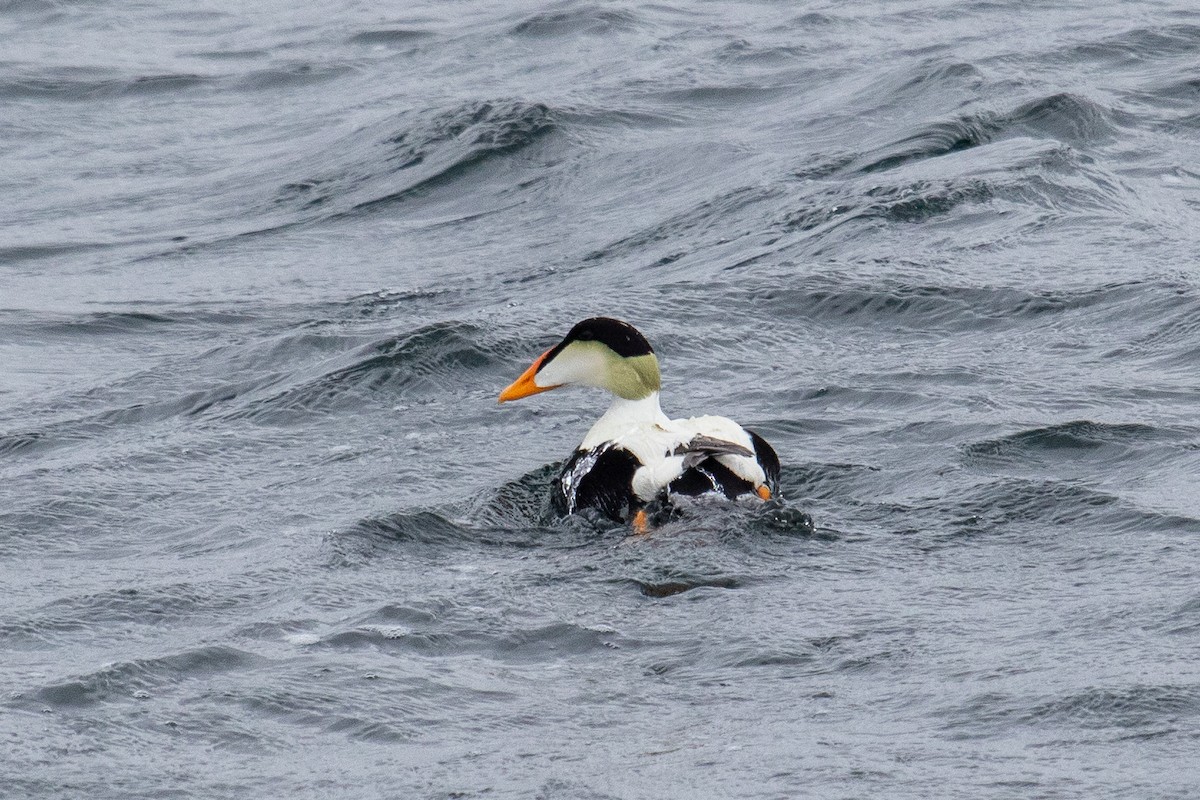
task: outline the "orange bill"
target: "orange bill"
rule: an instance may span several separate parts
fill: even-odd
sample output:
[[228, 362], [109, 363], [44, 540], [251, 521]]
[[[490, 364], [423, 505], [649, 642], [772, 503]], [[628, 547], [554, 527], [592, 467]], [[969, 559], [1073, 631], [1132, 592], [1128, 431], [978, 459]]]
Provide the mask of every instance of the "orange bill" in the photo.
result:
[[499, 402], [515, 400], [553, 389], [558, 386], [538, 386], [534, 381], [534, 377], [551, 350], [547, 350], [533, 362], [533, 363], [520, 377], [501, 392], [498, 399]]
[[769, 500], [771, 497], [771, 490], [765, 485], [760, 485], [756, 490], [756, 492], [761, 499], [765, 500]]

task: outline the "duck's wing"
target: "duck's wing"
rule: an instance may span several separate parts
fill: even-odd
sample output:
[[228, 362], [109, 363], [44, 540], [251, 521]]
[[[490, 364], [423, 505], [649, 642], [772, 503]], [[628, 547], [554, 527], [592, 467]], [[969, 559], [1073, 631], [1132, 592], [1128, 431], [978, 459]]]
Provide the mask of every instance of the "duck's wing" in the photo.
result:
[[697, 466], [710, 457], [721, 455], [732, 455], [753, 458], [755, 454], [752, 450], [740, 444], [726, 440], [698, 433], [685, 443], [676, 446], [671, 455], [678, 456], [683, 456], [682, 469], [687, 470]]
[[683, 473], [667, 487], [669, 493], [700, 494], [712, 491], [735, 497], [752, 492], [766, 499], [776, 491], [779, 474], [779, 460], [773, 449], [759, 436], [725, 417], [705, 416], [673, 421], [678, 428], [691, 434], [690, 439], [675, 450], [674, 455], [683, 455]]

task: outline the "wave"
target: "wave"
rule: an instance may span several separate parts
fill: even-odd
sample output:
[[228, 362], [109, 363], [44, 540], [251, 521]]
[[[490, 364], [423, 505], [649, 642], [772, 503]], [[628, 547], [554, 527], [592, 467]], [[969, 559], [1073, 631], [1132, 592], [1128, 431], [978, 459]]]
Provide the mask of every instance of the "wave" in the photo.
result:
[[1073, 482], [1056, 480], [1042, 480], [1000, 479], [980, 486], [969, 492], [967, 496], [952, 506], [952, 514], [957, 517], [956, 526], [962, 529], [991, 530], [1016, 523], [1035, 522], [1057, 525], [1079, 524], [1105, 516], [1121, 502], [1115, 495]]
[[287, 375], [270, 381], [270, 385], [286, 387], [263, 397], [251, 397], [227, 415], [231, 418], [247, 418], [260, 422], [280, 423], [294, 416], [328, 412], [334, 408], [355, 405], [372, 396], [386, 396], [391, 402], [398, 398], [426, 396], [450, 390], [461, 381], [463, 374], [497, 367], [502, 363], [495, 348], [484, 340], [478, 327], [463, 322], [433, 323], [414, 331], [376, 340], [340, 355], [314, 370], [310, 367], [302, 373]]
[[0, 263], [14, 264], [18, 262], [44, 259], [94, 250], [101, 250], [117, 246], [110, 242], [62, 242], [58, 243], [24, 244], [20, 245], [0, 246]]
[[977, 728], [982, 724], [995, 728], [1015, 726], [1068, 725], [1086, 729], [1127, 729], [1157, 727], [1200, 714], [1200, 688], [1189, 685], [1164, 685], [1133, 684], [1111, 687], [1094, 687], [1081, 691], [1061, 695], [1023, 698], [996, 693], [977, 695], [947, 711], [946, 729]]
[[1163, 427], [1140, 423], [1102, 423], [1085, 420], [1069, 422], [1024, 430], [1001, 437], [971, 442], [960, 447], [962, 466], [973, 472], [1075, 480], [1103, 486], [1121, 501], [1102, 520], [1111, 529], [1196, 530], [1199, 521], [1170, 513], [1147, 510], [1136, 503], [1139, 493], [1136, 481], [1133, 485], [1100, 483], [1101, 477], [1119, 470], [1140, 476], [1157, 474], [1174, 475], [1200, 443], [1196, 429]]
[[1154, 319], [1156, 323], [1151, 331], [1135, 338], [1127, 345], [1110, 353], [1110, 357], [1122, 357], [1135, 356], [1157, 360], [1162, 364], [1189, 367], [1195, 363], [1196, 356], [1200, 354], [1200, 304], [1188, 291], [1180, 289], [1174, 302], [1154, 310], [1159, 312], [1152, 317], [1147, 314], [1147, 319]]
[[142, 426], [177, 417], [197, 416], [216, 406], [223, 405], [277, 383], [281, 376], [276, 373], [237, 381], [226, 382], [215, 387], [187, 392], [164, 399], [136, 403], [91, 414], [48, 423], [32, 431], [23, 431], [0, 435], [0, 452], [16, 453], [35, 452], [88, 440], [106, 435], [125, 426]]
[[1174, 285], [1154, 282], [1129, 282], [1079, 290], [1035, 291], [1012, 287], [921, 285], [894, 279], [876, 279], [869, 285], [858, 285], [835, 276], [813, 276], [790, 280], [791, 286], [732, 291], [743, 296], [738, 301], [780, 317], [794, 317], [834, 324], [864, 325], [874, 327], [882, 322], [925, 330], [972, 330], [1024, 326], [1039, 319], [1092, 309], [1109, 309], [1127, 302], [1142, 302], [1159, 294], [1172, 296], [1176, 294]]
[[1176, 635], [1194, 635], [1200, 631], [1200, 595], [1184, 602], [1164, 618], [1161, 627], [1168, 633]]
[[47, 604], [35, 610], [8, 615], [8, 619], [0, 623], [0, 637], [16, 648], [36, 649], [61, 645], [63, 638], [112, 624], [127, 628], [134, 625], [157, 626], [197, 617], [209, 620], [226, 616], [237, 617], [256, 601], [264, 599], [271, 591], [255, 580], [209, 584], [178, 583], [148, 586], [137, 589], [120, 589], [67, 597]]
[[969, 444], [963, 447], [964, 458], [970, 463], [1001, 463], [1053, 454], [1067, 459], [1092, 458], [1110, 460], [1116, 458], [1142, 443], [1155, 443], [1180, 437], [1170, 431], [1143, 423], [1101, 423], [1084, 420], [1079, 420], [1026, 430], [1002, 437]]
[[[267, 740], [262, 730], [280, 724], [310, 729], [355, 741], [391, 745], [417, 739], [439, 721], [440, 715], [455, 702], [485, 701], [502, 693], [409, 678], [376, 681], [378, 673], [368, 672], [361, 676], [363, 692], [370, 695], [370, 702], [332, 706], [328, 689], [314, 682], [309, 675], [292, 673], [278, 674], [262, 685], [244, 684], [228, 689], [212, 699], [215, 703], [233, 709], [212, 714], [219, 720], [211, 726], [221, 732], [221, 745], [228, 747], [228, 740], [236, 741], [243, 736], [256, 753], [268, 747], [285, 753], [294, 748], [294, 734], [288, 733]], [[231, 721], [254, 720], [252, 730], [245, 733]]]
[[613, 648], [621, 637], [612, 631], [568, 623], [556, 623], [495, 633], [485, 623], [472, 625], [463, 621], [430, 625], [397, 624], [388, 613], [376, 613], [361, 621], [354, 628], [325, 636], [313, 647], [345, 651], [367, 649], [427, 656], [479, 655], [507, 663], [543, 662], [547, 660], [568, 660]]
[[220, 673], [251, 669], [264, 664], [265, 658], [228, 646], [207, 646], [187, 649], [170, 655], [118, 663], [73, 679], [51, 684], [30, 693], [21, 693], [15, 701], [18, 705], [38, 703], [61, 708], [80, 708], [110, 701], [131, 700], [140, 697], [148, 697], [158, 688], [186, 681], [204, 679]]
[[737, 106], [747, 104], [753, 104], [782, 99], [793, 91], [791, 86], [760, 85], [753, 83], [742, 83], [738, 84], [718, 84], [674, 89], [656, 90], [648, 95], [658, 101], [691, 107], [697, 106], [709, 109], [724, 106]]
[[550, 503], [552, 485], [559, 473], [563, 462], [555, 462], [527, 472], [519, 478], [505, 483], [493, 491], [487, 492], [470, 507], [469, 516], [479, 525], [500, 529], [551, 525], [558, 518]]
[[336, 168], [285, 184], [275, 199], [275, 206], [291, 208], [307, 216], [333, 217], [351, 215], [384, 205], [398, 203], [453, 184], [483, 165], [531, 146], [559, 128], [558, 113], [545, 104], [511, 100], [469, 102], [447, 110], [419, 112], [371, 125], [334, 146]]
[[127, 310], [101, 311], [76, 314], [33, 313], [25, 311], [9, 311], [0, 309], [0, 334], [15, 336], [35, 336], [41, 339], [61, 338], [74, 341], [79, 337], [97, 337], [154, 334], [175, 328], [207, 328], [212, 325], [240, 324], [256, 319], [259, 315], [233, 310], [176, 308], [168, 310], [149, 311]]
[[[221, 347], [202, 355], [228, 377], [212, 386], [180, 391], [177, 383], [164, 384], [158, 373], [137, 373], [109, 386], [92, 388], [73, 402], [62, 401], [61, 406], [108, 404], [116, 397], [138, 396], [134, 402], [0, 434], [0, 453], [27, 454], [103, 436], [127, 426], [142, 426], [169, 419], [217, 416], [225, 421], [244, 419], [260, 424], [284, 425], [338, 409], [442, 393], [460, 384], [467, 374], [483, 371], [500, 376], [501, 367], [507, 364], [505, 343], [493, 341], [474, 325], [446, 321], [367, 342], [335, 332], [318, 334], [304, 329], [247, 348]], [[146, 315], [139, 312], [93, 315], [65, 323], [85, 325], [92, 332], [136, 332], [136, 327], [191, 323], [204, 324], [209, 313]], [[241, 320], [237, 313], [217, 316], [224, 322]]]
[[783, 476], [783, 487], [789, 496], [802, 498], [808, 501], [853, 496], [857, 491], [870, 490], [878, 483], [880, 468], [875, 466], [856, 464], [805, 464], [792, 469], [785, 469]]
[[1148, 61], [1178, 56], [1189, 56], [1200, 52], [1200, 25], [1190, 24], [1176, 24], [1157, 27], [1138, 27], [1112, 35], [1100, 41], [1084, 42], [1071, 47], [1057, 49], [1053, 55], [1053, 60], [1075, 64], [1086, 61], [1099, 61], [1113, 67], [1125, 62], [1141, 65]]
[[[15, 100], [27, 99], [48, 100], [87, 101], [102, 98], [178, 93], [198, 88], [213, 88], [220, 80], [211, 76], [187, 73], [169, 73], [138, 75], [123, 75], [115, 71], [78, 68], [60, 68], [54, 71], [44, 71], [36, 75], [7, 77], [0, 80], [0, 98]], [[97, 77], [97, 71], [103, 76], [107, 73], [107, 77]]]
[[[489, 187], [495, 204], [505, 208], [515, 202], [505, 194], [538, 183], [543, 164], [532, 158], [528, 164], [517, 162], [512, 176], [504, 172], [516, 154], [529, 149], [563, 129], [568, 113], [542, 103], [503, 99], [465, 102], [448, 108], [419, 110], [394, 115], [335, 140], [324, 139], [297, 157], [291, 153], [281, 154], [279, 161], [243, 175], [239, 187], [221, 186], [220, 193], [238, 192], [219, 208], [220, 224], [207, 226], [215, 232], [209, 236], [172, 236], [168, 249], [161, 249], [162, 239], [147, 240], [148, 251], [136, 259], [144, 261], [187, 254], [292, 230], [299, 226], [350, 219], [395, 205], [427, 199], [445, 191], [451, 199], [471, 198], [472, 210], [467, 219], [487, 212], [476, 207], [482, 194], [479, 176], [494, 167], [497, 171], [496, 183]], [[332, 79], [354, 68], [344, 64], [330, 64], [317, 69], [302, 63], [239, 75], [222, 80], [232, 88], [245, 91], [268, 91]]]
[[1094, 144], [1110, 139], [1115, 132], [1116, 111], [1078, 95], [1067, 93], [1057, 93], [1029, 101], [1008, 112], [979, 112], [954, 119], [924, 124], [917, 130], [867, 156], [849, 168], [864, 173], [890, 170], [910, 162], [937, 157], [977, 147], [1003, 138], [1021, 135], [1055, 140], [1075, 146]]
[[373, 537], [390, 542], [412, 543], [439, 546], [464, 544], [476, 541], [470, 530], [433, 511], [417, 511], [413, 512], [398, 512], [361, 520], [342, 535]]
[[1055, 528], [1107, 530], [1119, 533], [1144, 533], [1151, 530], [1173, 533], [1200, 533], [1200, 520], [1142, 508], [1128, 501], [1112, 490], [1091, 486], [1090, 481], [1061, 478], [1004, 477], [986, 481], [960, 493], [959, 497], [934, 504], [915, 507], [913, 511], [921, 515], [931, 512], [956, 537], [963, 534], [1035, 533], [1040, 543]]
[[1087, 154], [1115, 138], [1119, 127], [1128, 123], [1123, 114], [1079, 95], [1060, 93], [1032, 99], [1005, 113], [982, 109], [947, 120], [922, 121], [904, 135], [853, 150], [816, 154], [790, 173], [787, 207], [776, 211], [771, 229], [786, 235], [800, 234], [815, 243], [835, 236], [845, 241], [881, 222], [894, 225], [924, 223], [944, 218], [961, 219], [983, 210], [999, 208], [1008, 213], [1004, 233], [1011, 236], [1023, 225], [1027, 229], [1079, 210], [1117, 215], [1141, 206], [1124, 179]]
[[890, 170], [912, 161], [936, 157], [976, 147], [993, 140], [1003, 127], [995, 120], [984, 118], [967, 118], [931, 123], [883, 148], [882, 153], [874, 152], [858, 163], [847, 166], [859, 172], [866, 173]]
[[[674, 210], [640, 229], [584, 254], [584, 263], [637, 255], [660, 268], [702, 250], [750, 236], [758, 237], [768, 257], [790, 248], [803, 249], [806, 256], [828, 256], [827, 242], [849, 242], [884, 225], [914, 225], [943, 221], [976, 228], [979, 214], [989, 214], [991, 231], [984, 234], [991, 249], [1082, 213], [1119, 217], [1143, 213], [1144, 203], [1125, 178], [1092, 156], [1133, 123], [1126, 113], [1079, 94], [1054, 93], [1027, 100], [1006, 111], [981, 108], [947, 119], [918, 121], [910, 130], [878, 141], [813, 154], [781, 176], [724, 190], [720, 195]], [[944, 65], [910, 80], [912, 92], [926, 93], [941, 82], [970, 80], [975, 70], [968, 65]], [[701, 97], [704, 87], [665, 91], [685, 94], [668, 100], [706, 107], [742, 98], [736, 85], [720, 88], [719, 96]], [[756, 260], [743, 255], [739, 267]]]
[[[584, 255], [582, 260], [586, 262], [601, 261], [629, 254], [658, 243], [697, 237], [727, 228], [731, 216], [780, 196], [782, 191], [773, 187], [743, 186], [728, 190], [715, 197], [702, 201], [685, 210]], [[659, 260], [660, 265], [676, 260], [679, 256], [672, 257], [668, 255]], [[687, 246], [696, 247], [694, 240]], [[723, 237], [729, 235], [726, 229]]]
[[250, 71], [221, 81], [231, 89], [246, 92], [270, 92], [317, 84], [333, 80], [354, 72], [354, 68], [349, 64], [332, 63], [316, 65], [302, 61], [290, 64]]
[[381, 28], [362, 31], [347, 38], [347, 43], [373, 46], [406, 47], [433, 36], [432, 32], [424, 30], [408, 28]]
[[[333, 80], [354, 71], [353, 64], [347, 60], [318, 63], [296, 61], [263, 68], [237, 72], [128, 74], [115, 69], [67, 67], [41, 71], [35, 75], [11, 75], [0, 77], [0, 99], [78, 102], [171, 95], [183, 97], [199, 92], [231, 91], [240, 92], [259, 92], [285, 89]], [[201, 54], [210, 59], [256, 59], [268, 55], [264, 52], [249, 51], [230, 54]]]
[[539, 38], [585, 35], [598, 35], [630, 30], [638, 25], [638, 17], [630, 11], [607, 8], [595, 4], [585, 3], [565, 7], [560, 10], [539, 12], [523, 20], [511, 28], [511, 35]]
[[1200, 715], [1200, 687], [1193, 685], [1149, 685], [1144, 684], [1116, 687], [1098, 687], [1043, 702], [1032, 708], [1027, 715], [1030, 722], [1053, 721], [1070, 721], [1086, 727], [1139, 727]]

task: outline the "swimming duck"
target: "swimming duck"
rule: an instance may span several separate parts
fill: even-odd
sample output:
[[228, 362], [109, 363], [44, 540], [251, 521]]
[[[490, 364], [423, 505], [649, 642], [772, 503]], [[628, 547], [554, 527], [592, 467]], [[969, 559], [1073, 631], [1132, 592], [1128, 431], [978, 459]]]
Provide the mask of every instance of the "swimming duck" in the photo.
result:
[[539, 356], [521, 376], [499, 394], [500, 403], [571, 385], [601, 388], [613, 394], [613, 401], [565, 464], [552, 492], [555, 508], [567, 514], [594, 507], [616, 522], [631, 522], [637, 534], [648, 531], [647, 507], [654, 502], [668, 507], [673, 496], [721, 495], [731, 499], [743, 497], [770, 499], [777, 490], [781, 462], [766, 440], [727, 418], [714, 415], [671, 420], [661, 410], [659, 398], [661, 380], [657, 357], [645, 337], [628, 322], [597, 316], [575, 324], [562, 341]]

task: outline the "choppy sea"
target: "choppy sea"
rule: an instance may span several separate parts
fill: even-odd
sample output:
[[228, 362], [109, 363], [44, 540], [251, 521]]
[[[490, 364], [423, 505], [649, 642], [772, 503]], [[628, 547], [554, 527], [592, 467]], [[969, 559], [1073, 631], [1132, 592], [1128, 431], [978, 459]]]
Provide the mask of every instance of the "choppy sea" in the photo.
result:
[[[164, 2], [15, 0], [0, 5], [0, 795], [16, 798], [1179, 798], [1200, 797], [1200, 10], [1190, 1], [869, 0], [865, 2]], [[702, 503], [648, 537], [547, 512], [552, 475], [606, 404], [598, 393], [565, 390], [498, 407], [496, 393], [579, 319], [601, 313], [633, 321], [659, 351], [669, 414], [728, 414], [769, 439], [784, 461], [782, 502], [767, 509]]]

